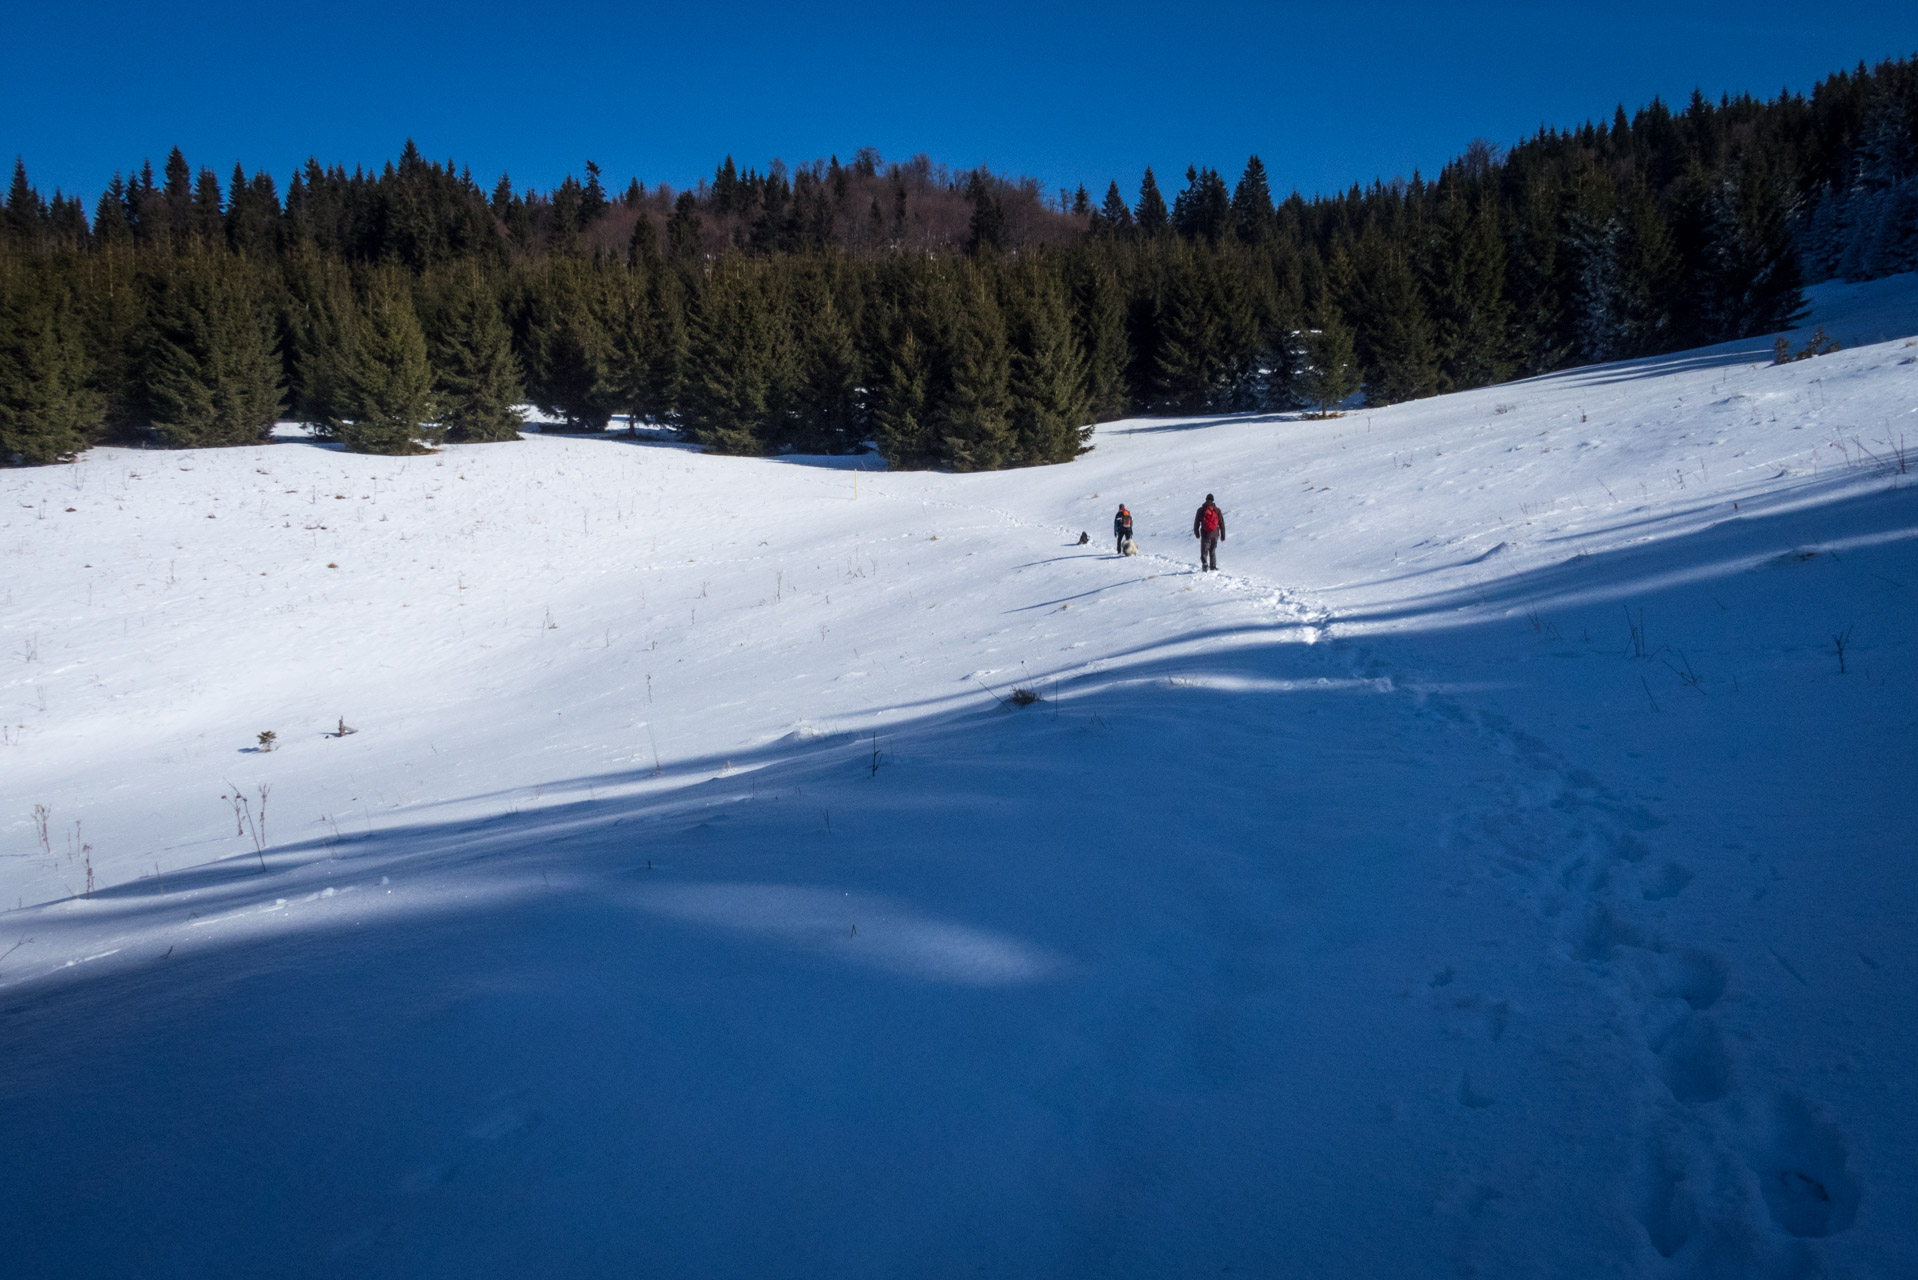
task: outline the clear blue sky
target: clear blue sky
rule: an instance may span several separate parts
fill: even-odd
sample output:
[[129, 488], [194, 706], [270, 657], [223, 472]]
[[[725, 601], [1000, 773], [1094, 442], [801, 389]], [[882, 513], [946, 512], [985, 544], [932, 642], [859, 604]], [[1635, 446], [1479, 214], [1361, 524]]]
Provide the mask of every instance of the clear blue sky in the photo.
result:
[[194, 165], [265, 167], [281, 182], [304, 157], [377, 166], [412, 136], [432, 158], [456, 157], [488, 185], [501, 171], [545, 189], [593, 158], [614, 184], [632, 176], [690, 186], [727, 153], [756, 166], [875, 147], [889, 160], [922, 151], [957, 168], [981, 164], [1099, 193], [1116, 176], [1130, 200], [1148, 163], [1171, 194], [1188, 163], [1214, 164], [1232, 181], [1251, 152], [1264, 157], [1276, 191], [1318, 191], [1438, 166], [1476, 136], [1507, 144], [1545, 124], [1570, 125], [1661, 96], [1802, 90], [1835, 69], [1918, 52], [1918, 6], [1695, 2], [1575, 4], [1316, 3], [848, 3], [506, 4], [492, 0], [284, 5], [212, 0], [178, 6], [115, 0], [79, 8], [5, 0], [9, 54], [0, 75], [0, 153], [23, 156], [37, 185], [94, 196], [110, 175], [180, 145]]

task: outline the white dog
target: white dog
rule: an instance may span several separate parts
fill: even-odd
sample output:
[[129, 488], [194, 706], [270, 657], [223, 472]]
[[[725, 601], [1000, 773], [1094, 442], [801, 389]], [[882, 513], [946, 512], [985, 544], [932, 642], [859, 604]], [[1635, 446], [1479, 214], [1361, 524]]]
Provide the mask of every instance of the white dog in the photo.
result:
[[1127, 556], [1135, 556], [1139, 554], [1136, 542], [1131, 538], [1128, 537], [1123, 544], [1123, 554]]

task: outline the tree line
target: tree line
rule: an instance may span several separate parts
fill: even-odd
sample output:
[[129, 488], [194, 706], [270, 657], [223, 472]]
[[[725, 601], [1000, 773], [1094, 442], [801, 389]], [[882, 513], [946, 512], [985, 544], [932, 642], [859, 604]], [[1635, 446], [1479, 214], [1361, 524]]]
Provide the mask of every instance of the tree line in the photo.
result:
[[876, 156], [741, 170], [730, 157], [694, 189], [605, 185], [596, 164], [548, 192], [492, 185], [412, 147], [376, 173], [308, 162], [281, 190], [267, 172], [194, 170], [180, 152], [110, 181], [89, 214], [77, 196], [42, 197], [16, 162], [0, 233], [0, 462], [50, 463], [100, 441], [146, 439], [180, 447], [251, 443], [288, 415], [360, 451], [413, 452], [438, 442], [513, 439], [525, 401], [575, 431], [601, 431], [617, 416], [658, 424], [718, 452], [849, 452], [873, 445], [895, 466], [982, 469], [1065, 461], [1086, 448], [1092, 422], [1127, 414], [1336, 409], [1356, 395], [1382, 405], [1584, 363], [1656, 353], [1783, 328], [1802, 310], [1802, 284], [1839, 275], [1861, 279], [1918, 266], [1918, 59], [1828, 76], [1808, 94], [1660, 103], [1568, 130], [1544, 129], [1504, 151], [1476, 142], [1437, 174], [1276, 201], [1258, 156], [1230, 183], [1212, 167], [1191, 166], [1169, 203], [1149, 168], [1130, 201], [1114, 181], [1100, 200], [994, 174]]

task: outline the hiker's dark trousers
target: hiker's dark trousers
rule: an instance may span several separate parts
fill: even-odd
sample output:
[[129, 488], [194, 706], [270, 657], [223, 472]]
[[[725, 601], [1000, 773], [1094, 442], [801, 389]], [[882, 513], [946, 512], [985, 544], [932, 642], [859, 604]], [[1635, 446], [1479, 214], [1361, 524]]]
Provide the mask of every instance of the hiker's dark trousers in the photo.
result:
[[1206, 531], [1201, 534], [1201, 554], [1203, 570], [1217, 570], [1217, 547], [1220, 540], [1220, 533], [1212, 531]]

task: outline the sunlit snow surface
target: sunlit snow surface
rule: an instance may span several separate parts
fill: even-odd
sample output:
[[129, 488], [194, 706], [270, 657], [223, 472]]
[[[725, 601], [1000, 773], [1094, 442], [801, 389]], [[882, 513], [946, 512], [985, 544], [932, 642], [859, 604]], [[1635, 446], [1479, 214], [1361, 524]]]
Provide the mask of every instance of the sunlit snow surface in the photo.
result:
[[[0, 1189], [0, 1272], [22, 1276], [1908, 1276], [1918, 1272], [1918, 905], [1911, 797], [1918, 792], [1918, 493], [1899, 463], [1918, 443], [1918, 281], [1814, 290], [1839, 354], [1771, 368], [1769, 338], [1313, 422], [1280, 417], [1114, 422], [1075, 464], [987, 476], [888, 474], [849, 460], [735, 460], [627, 438], [538, 437], [408, 459], [351, 458], [287, 430], [271, 446], [215, 452], [94, 451], [70, 467], [0, 473]], [[1190, 521], [1208, 490], [1228, 512], [1221, 574], [1197, 575]], [[1109, 555], [1110, 515], [1133, 509], [1143, 555]]]

